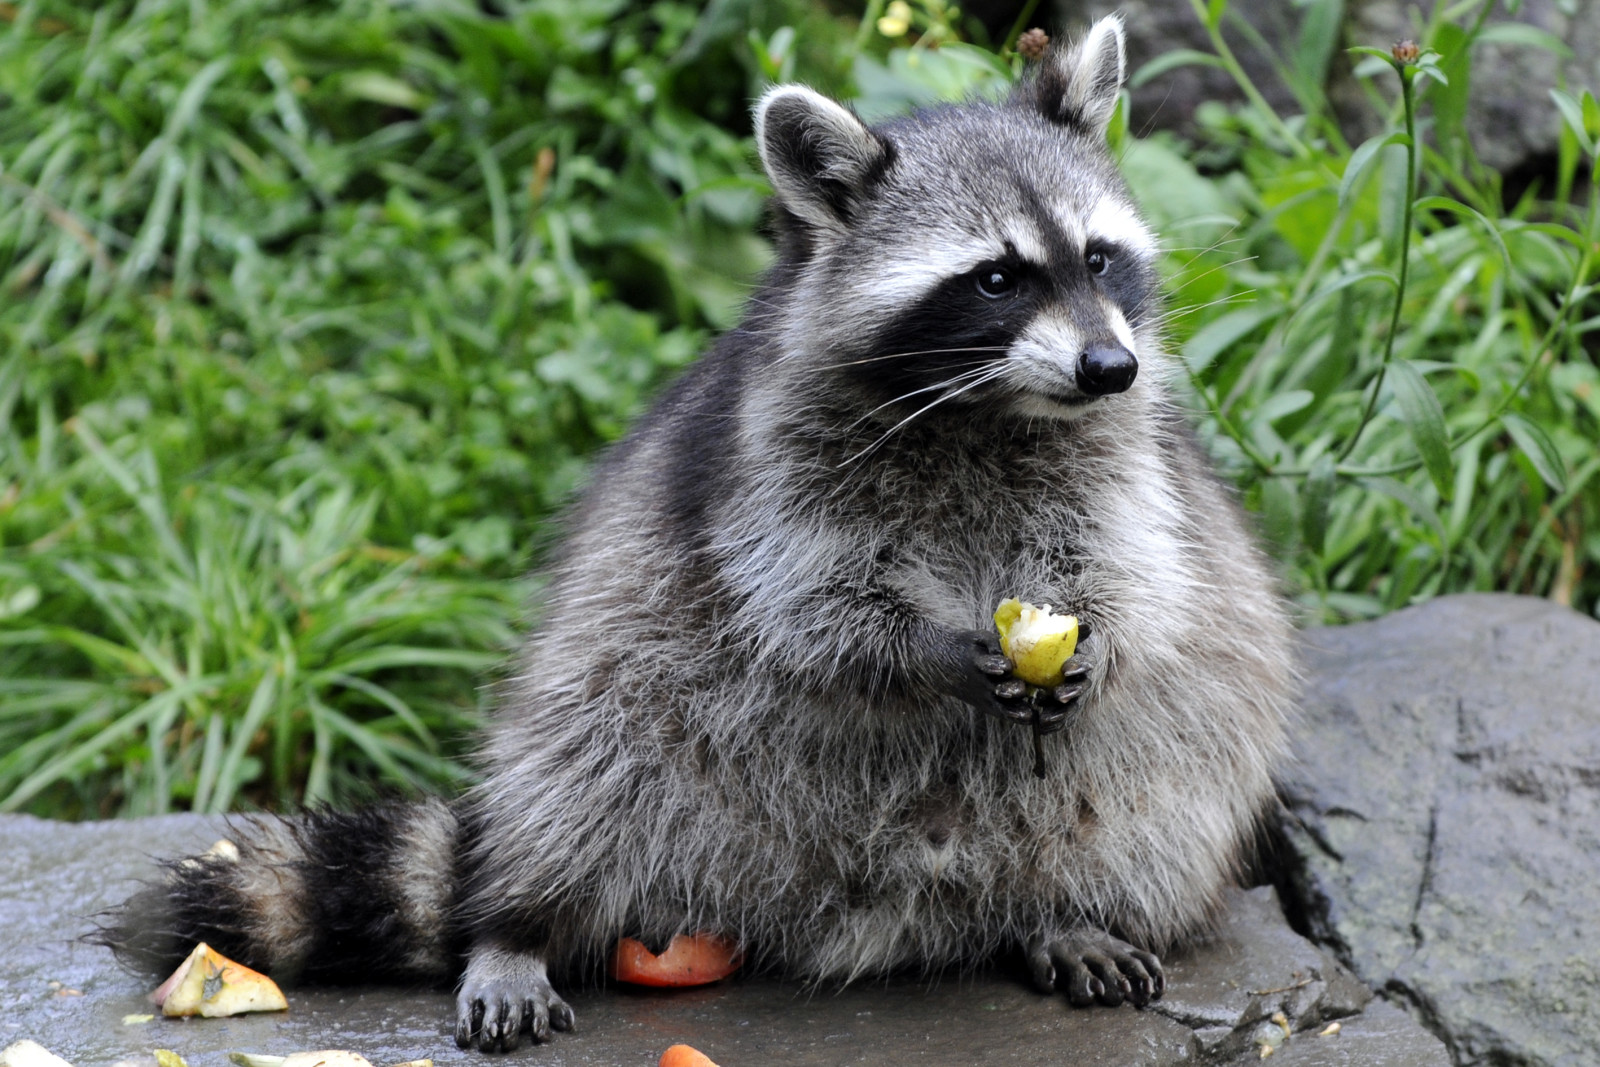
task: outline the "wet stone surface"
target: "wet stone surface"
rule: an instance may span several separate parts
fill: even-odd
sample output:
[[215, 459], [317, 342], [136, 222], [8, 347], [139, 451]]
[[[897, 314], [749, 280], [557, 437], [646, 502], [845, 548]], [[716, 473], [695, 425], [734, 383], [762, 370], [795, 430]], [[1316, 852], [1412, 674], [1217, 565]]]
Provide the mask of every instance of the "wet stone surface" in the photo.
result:
[[[1275, 1052], [1289, 1063], [1447, 1065], [1441, 1045], [1402, 1013], [1362, 1010], [1371, 996], [1329, 956], [1289, 930], [1269, 888], [1237, 894], [1215, 940], [1168, 961], [1169, 993], [1154, 1009], [1073, 1009], [1061, 998], [1040, 997], [1018, 974], [1000, 971], [929, 981], [897, 979], [813, 992], [767, 979], [735, 980], [699, 990], [639, 993], [616, 989], [577, 991], [568, 998], [578, 1013], [579, 1031], [511, 1054], [506, 1060], [557, 1065], [654, 1065], [664, 1048], [679, 1041], [696, 1046], [726, 1067], [763, 1064], [1020, 1064], [1149, 1065], [1259, 1062], [1258, 1039], [1283, 1035], [1270, 1015], [1282, 1011], [1294, 1035]], [[0, 816], [0, 852], [7, 865], [0, 901], [0, 1045], [30, 1037], [80, 1067], [131, 1060], [149, 1063], [153, 1048], [178, 1050], [193, 1067], [224, 1067], [229, 1050], [276, 1054], [313, 1049], [348, 1048], [381, 1065], [429, 1056], [441, 1064], [486, 1062], [483, 1054], [457, 1051], [449, 1030], [453, 1001], [448, 993], [371, 987], [289, 989], [289, 1012], [210, 1020], [164, 1019], [125, 1025], [124, 1016], [152, 1012], [144, 996], [151, 983], [119, 971], [104, 950], [76, 943], [93, 913], [124, 898], [137, 879], [154, 873], [150, 857], [204, 849], [223, 833], [219, 820], [185, 816], [75, 825]], [[1344, 1019], [1339, 1036], [1318, 1038], [1315, 1031], [1334, 1017]], [[1359, 1058], [1379, 1046], [1400, 1051], [1383, 1058]]]
[[1456, 1063], [1574, 1067], [1600, 1063], [1600, 718], [1600, 622], [1535, 598], [1482, 594], [1445, 597], [1371, 623], [1309, 632], [1303, 640], [1307, 682], [1287, 796], [1292, 810], [1289, 833], [1298, 862], [1292, 892], [1316, 939], [1333, 946], [1365, 983], [1403, 1002], [1448, 1044]]

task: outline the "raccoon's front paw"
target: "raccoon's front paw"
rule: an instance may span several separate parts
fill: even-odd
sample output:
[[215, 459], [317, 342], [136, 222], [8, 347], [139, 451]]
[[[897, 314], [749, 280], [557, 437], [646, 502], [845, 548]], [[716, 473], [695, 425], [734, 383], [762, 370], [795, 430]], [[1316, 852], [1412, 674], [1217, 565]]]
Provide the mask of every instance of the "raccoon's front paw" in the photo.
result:
[[1165, 989], [1165, 975], [1158, 958], [1100, 930], [1085, 927], [1072, 930], [1062, 935], [1039, 937], [1027, 946], [1027, 961], [1034, 984], [1042, 992], [1064, 991], [1070, 1003], [1081, 1007], [1097, 1003], [1114, 1007], [1126, 1000], [1141, 1008], [1162, 996]]
[[548, 1041], [553, 1030], [568, 1031], [574, 1028], [575, 1017], [571, 1008], [556, 994], [549, 981], [544, 960], [536, 955], [482, 947], [473, 949], [457, 997], [456, 1043], [461, 1049], [475, 1048], [485, 1052], [508, 1052], [517, 1048], [523, 1034], [530, 1034], [535, 1042]]
[[998, 639], [994, 634], [975, 631], [962, 635], [963, 648], [967, 649], [968, 666], [956, 695], [980, 711], [1006, 722], [1021, 725], [1036, 725], [1039, 734], [1048, 735], [1064, 729], [1087, 685], [1089, 670], [1085, 665], [1066, 670], [1061, 684], [1039, 692], [1030, 700], [1030, 685], [1013, 673], [1012, 664], [1001, 651]]
[[1021, 725], [1032, 724], [1036, 711], [1028, 698], [1028, 684], [1013, 674], [1011, 663], [1001, 651], [998, 637], [991, 633], [974, 631], [962, 635], [960, 639], [966, 660], [965, 669], [958, 681], [956, 695], [979, 711], [1006, 722]]
[[1076, 708], [1077, 702], [1087, 687], [1089, 668], [1080, 666], [1065, 671], [1062, 684], [1041, 692], [1037, 699], [1037, 732], [1043, 735], [1049, 735], [1064, 729]]

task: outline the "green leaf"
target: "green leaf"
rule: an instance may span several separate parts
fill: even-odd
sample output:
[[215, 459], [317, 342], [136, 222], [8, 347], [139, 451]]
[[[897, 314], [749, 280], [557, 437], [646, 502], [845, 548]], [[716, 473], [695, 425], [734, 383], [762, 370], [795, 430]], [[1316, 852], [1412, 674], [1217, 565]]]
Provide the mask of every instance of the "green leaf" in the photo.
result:
[[1446, 157], [1459, 166], [1466, 146], [1463, 140], [1465, 119], [1470, 95], [1470, 52], [1466, 31], [1451, 23], [1440, 26], [1434, 41], [1444, 55], [1442, 62], [1451, 77], [1441, 80], [1440, 89], [1430, 92], [1428, 99], [1435, 118], [1435, 137]]
[[1135, 89], [1172, 70], [1191, 65], [1199, 65], [1224, 69], [1225, 65], [1219, 57], [1213, 54], [1191, 49], [1178, 49], [1162, 54], [1146, 62], [1133, 74], [1128, 83], [1129, 87]]
[[1284, 548], [1292, 547], [1297, 531], [1299, 505], [1297, 487], [1293, 480], [1285, 478], [1268, 478], [1261, 483], [1261, 530], [1269, 541]]
[[1408, 360], [1396, 359], [1389, 365], [1389, 378], [1405, 424], [1441, 497], [1448, 498], [1453, 488], [1453, 465], [1443, 411], [1436, 395], [1419, 370]]
[[1558, 491], [1562, 490], [1566, 482], [1565, 464], [1559, 452], [1549, 437], [1539, 425], [1518, 415], [1507, 412], [1500, 416], [1501, 423], [1547, 484]]
[[1411, 138], [1403, 132], [1393, 132], [1386, 135], [1377, 135], [1364, 142], [1352, 153], [1340, 182], [1338, 201], [1341, 207], [1347, 203], [1358, 181], [1371, 166], [1381, 149], [1391, 145], [1411, 146]]
[[1314, 461], [1308, 473], [1302, 493], [1301, 527], [1302, 539], [1307, 548], [1315, 555], [1320, 557], [1324, 550], [1332, 497], [1336, 482], [1336, 465], [1332, 455], [1325, 453]]
[[1332, 52], [1339, 42], [1345, 7], [1343, 0], [1308, 0], [1303, 5], [1302, 19], [1291, 56], [1291, 71], [1304, 99], [1319, 100], [1322, 96]]
[[400, 79], [378, 71], [364, 70], [347, 73], [339, 80], [339, 88], [350, 97], [388, 106], [420, 112], [428, 106], [428, 98]]
[[1274, 422], [1304, 409], [1315, 400], [1315, 394], [1306, 389], [1296, 389], [1277, 394], [1270, 397], [1257, 406], [1253, 414], [1254, 418]]
[[1437, 55], [1430, 54], [1416, 62], [1415, 68], [1419, 75], [1428, 77], [1439, 82], [1447, 87], [1449, 83], [1447, 75], [1440, 68]]
[[1586, 153], [1593, 155], [1596, 150], [1596, 142], [1587, 129], [1585, 107], [1565, 91], [1550, 88], [1549, 95], [1561, 113], [1566, 125]]
[[1492, 23], [1483, 27], [1476, 39], [1478, 43], [1510, 45], [1542, 49], [1561, 59], [1571, 58], [1574, 54], [1571, 48], [1558, 36], [1541, 28], [1525, 23], [1506, 21]]
[[1221, 353], [1262, 324], [1283, 314], [1281, 306], [1268, 302], [1263, 302], [1227, 313], [1210, 322], [1195, 333], [1182, 348], [1183, 358], [1191, 373], [1197, 375], [1203, 372]]
[[1475, 219], [1495, 246], [1508, 273], [1514, 272], [1515, 266], [1498, 224], [1477, 210], [1458, 200], [1442, 196], [1428, 196], [1416, 200], [1415, 207], [1416, 211], [1435, 210], [1444, 210]]
[[1447, 544], [1447, 534], [1437, 509], [1428, 505], [1418, 494], [1407, 485], [1387, 476], [1372, 476], [1359, 479], [1361, 484], [1373, 491], [1389, 497], [1404, 505], [1410, 513], [1435, 534], [1440, 545]]

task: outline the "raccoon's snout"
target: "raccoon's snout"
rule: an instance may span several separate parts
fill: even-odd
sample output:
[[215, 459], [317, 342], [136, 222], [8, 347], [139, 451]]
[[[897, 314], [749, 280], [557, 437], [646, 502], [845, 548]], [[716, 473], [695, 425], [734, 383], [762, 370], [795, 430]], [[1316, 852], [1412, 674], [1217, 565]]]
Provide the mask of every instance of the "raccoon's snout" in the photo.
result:
[[1131, 386], [1137, 374], [1138, 362], [1134, 355], [1119, 343], [1112, 340], [1092, 343], [1078, 357], [1076, 368], [1077, 385], [1083, 392], [1096, 397], [1123, 392]]

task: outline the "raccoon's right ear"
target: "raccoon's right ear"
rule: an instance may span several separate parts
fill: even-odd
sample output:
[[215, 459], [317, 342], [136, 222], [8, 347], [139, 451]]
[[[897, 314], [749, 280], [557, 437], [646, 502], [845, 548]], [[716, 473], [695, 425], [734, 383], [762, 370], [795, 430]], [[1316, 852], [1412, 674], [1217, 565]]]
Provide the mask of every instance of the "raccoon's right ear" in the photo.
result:
[[802, 86], [779, 86], [767, 92], [756, 107], [755, 131], [763, 166], [780, 202], [800, 219], [824, 229], [843, 230], [874, 181], [893, 160], [893, 145], [869, 129], [852, 111]]
[[1072, 127], [1093, 137], [1103, 137], [1115, 110], [1125, 73], [1125, 42], [1123, 26], [1119, 15], [1110, 15], [1098, 20], [1074, 48], [1064, 51], [1053, 45], [1047, 52], [1029, 93], [1035, 104], [1051, 121]]

